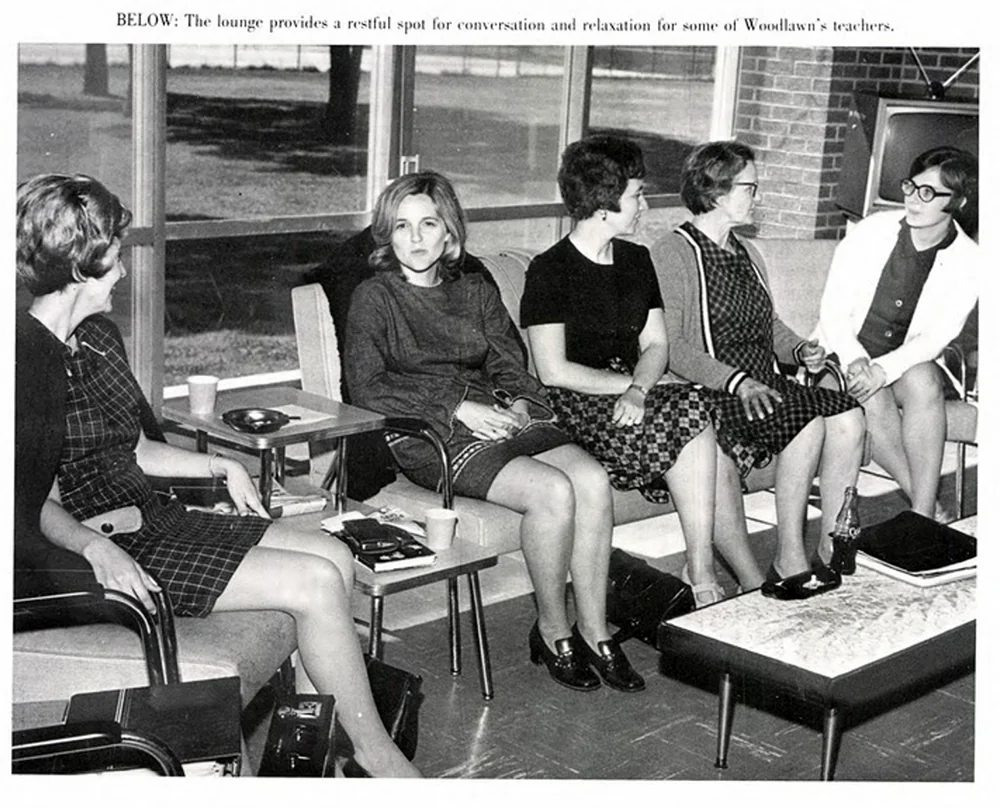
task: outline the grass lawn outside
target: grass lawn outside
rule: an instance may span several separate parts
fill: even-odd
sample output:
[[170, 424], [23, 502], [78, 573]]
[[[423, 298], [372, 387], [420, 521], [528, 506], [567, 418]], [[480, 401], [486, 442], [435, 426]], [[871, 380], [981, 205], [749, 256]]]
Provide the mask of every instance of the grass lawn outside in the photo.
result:
[[[167, 210], [169, 220], [239, 219], [361, 210], [365, 208], [368, 74], [362, 74], [358, 135], [352, 144], [333, 146], [322, 130], [328, 76], [316, 71], [176, 67], [168, 72]], [[347, 233], [168, 242], [166, 265], [165, 384], [177, 384], [194, 371], [230, 377], [297, 367], [290, 293]], [[416, 140], [422, 167], [438, 169], [453, 179], [466, 206], [557, 200], [559, 77], [555, 75], [488, 76], [419, 73], [415, 84]], [[131, 183], [131, 122], [123, 110], [129, 80], [125, 66], [110, 67], [110, 98], [83, 97], [81, 66], [24, 63], [19, 70], [18, 178], [46, 171], [81, 172], [95, 175], [130, 204]], [[692, 144], [703, 138], [711, 115], [711, 82], [597, 77], [594, 81], [592, 124], [622, 130], [643, 144], [649, 170], [648, 184], [653, 193], [675, 190], [677, 169]], [[505, 246], [542, 250], [555, 238], [548, 223], [503, 222], [472, 227], [471, 252], [487, 253]]]

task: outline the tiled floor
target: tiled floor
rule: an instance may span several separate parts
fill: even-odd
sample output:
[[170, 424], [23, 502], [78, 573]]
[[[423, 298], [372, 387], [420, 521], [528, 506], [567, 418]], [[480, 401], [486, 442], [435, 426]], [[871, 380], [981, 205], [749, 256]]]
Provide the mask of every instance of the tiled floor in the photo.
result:
[[[422, 598], [412, 599], [409, 593], [387, 599], [385, 660], [423, 675], [425, 697], [416, 762], [428, 777], [711, 781], [814, 780], [820, 775], [821, 721], [817, 711], [758, 686], [745, 686], [738, 696], [728, 770], [714, 769], [717, 705], [716, 676], [706, 671], [663, 669], [671, 663], [651, 648], [633, 640], [624, 648], [649, 685], [642, 694], [624, 695], [606, 688], [585, 695], [560, 688], [528, 660], [526, 637], [535, 615], [521, 559], [508, 558], [505, 567], [483, 581], [496, 698], [489, 703], [482, 701], [468, 621], [463, 618], [465, 671], [458, 678], [450, 676], [443, 587], [428, 587]], [[837, 770], [837, 780], [949, 782], [972, 781], [974, 772], [975, 724], [975, 675], [971, 672], [849, 718], [841, 745]], [[615, 542], [636, 552], [660, 546], [672, 551], [651, 559], [657, 567], [678, 573], [684, 556], [668, 521], [649, 525], [652, 535], [633, 529]], [[863, 523], [879, 521], [906, 507], [897, 490], [869, 470], [861, 481]], [[763, 566], [774, 547], [773, 505], [765, 493], [752, 499], [754, 547]], [[954, 476], [946, 476], [941, 497], [952, 497]], [[975, 503], [976, 477], [974, 470], [968, 482], [970, 501]], [[733, 580], [722, 578], [731, 591]]]

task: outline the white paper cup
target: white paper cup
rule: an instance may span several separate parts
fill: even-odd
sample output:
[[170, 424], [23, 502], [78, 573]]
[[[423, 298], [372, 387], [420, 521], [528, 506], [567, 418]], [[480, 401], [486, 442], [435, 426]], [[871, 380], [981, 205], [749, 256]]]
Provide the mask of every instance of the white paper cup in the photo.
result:
[[191, 413], [202, 415], [213, 414], [215, 407], [217, 390], [219, 381], [218, 377], [207, 375], [194, 375], [187, 378], [189, 394], [189, 407]]
[[433, 550], [444, 550], [450, 548], [455, 537], [458, 515], [455, 510], [443, 508], [433, 508], [425, 511], [426, 529], [426, 545]]

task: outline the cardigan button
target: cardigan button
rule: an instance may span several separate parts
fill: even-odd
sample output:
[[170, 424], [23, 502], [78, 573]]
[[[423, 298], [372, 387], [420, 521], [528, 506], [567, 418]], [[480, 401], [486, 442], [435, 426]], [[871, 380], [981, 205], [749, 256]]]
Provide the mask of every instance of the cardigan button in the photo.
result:
[[103, 534], [109, 535], [113, 533], [114, 529], [114, 525], [109, 522], [105, 522], [100, 525], [100, 529]]
[[904, 302], [900, 299], [896, 299], [898, 300], [895, 300], [895, 305], [897, 308], [901, 308]]

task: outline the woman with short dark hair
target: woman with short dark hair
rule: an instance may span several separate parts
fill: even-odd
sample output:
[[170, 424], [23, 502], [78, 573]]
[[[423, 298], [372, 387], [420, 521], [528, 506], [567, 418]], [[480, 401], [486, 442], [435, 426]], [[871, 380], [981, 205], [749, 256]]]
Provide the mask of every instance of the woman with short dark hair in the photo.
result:
[[[683, 378], [701, 385], [718, 411], [719, 471], [733, 479], [776, 458], [777, 554], [765, 577], [770, 581], [790, 580], [802, 590], [823, 591], [814, 583], [836, 585], [826, 565], [832, 557], [832, 530], [845, 488], [856, 484], [861, 457], [864, 423], [861, 411], [849, 396], [834, 391], [809, 389], [776, 372], [777, 364], [804, 365], [810, 373], [820, 371], [825, 357], [822, 347], [797, 335], [781, 321], [774, 310], [761, 257], [732, 230], [752, 222], [759, 182], [753, 151], [742, 143], [723, 141], [701, 145], [688, 156], [682, 170], [681, 194], [694, 217], [654, 245], [653, 258], [664, 299], [666, 325], [671, 351], [671, 370]], [[803, 548], [807, 498], [818, 467], [822, 502], [821, 533], [817, 559], [810, 562]], [[717, 508], [716, 531], [746, 532], [742, 499], [735, 496], [727, 508]], [[739, 490], [732, 482], [719, 491]]]
[[[639, 145], [618, 136], [595, 135], [569, 145], [563, 155], [558, 177], [564, 202], [574, 221], [571, 233], [530, 262], [521, 307], [521, 323], [526, 327], [536, 369], [565, 428], [573, 439], [600, 461], [618, 490], [638, 489], [648, 501], [675, 503], [685, 538], [687, 563], [681, 576], [691, 584], [697, 606], [707, 606], [725, 597], [715, 575], [712, 552], [716, 497], [716, 443], [711, 405], [694, 385], [666, 382], [668, 343], [663, 320], [663, 305], [649, 251], [623, 238], [634, 234], [646, 205], [643, 193], [644, 163]], [[746, 590], [760, 585], [760, 574], [744, 536], [715, 532], [715, 542]]]
[[[497, 291], [481, 274], [454, 271], [465, 251], [465, 218], [451, 184], [438, 173], [426, 171], [398, 178], [385, 189], [376, 203], [372, 229], [376, 247], [370, 260], [379, 273], [357, 286], [350, 304], [344, 365], [348, 390], [354, 402], [384, 414], [424, 418], [449, 447], [455, 492], [499, 504], [521, 513], [521, 545], [535, 591], [538, 619], [528, 634], [531, 662], [545, 664], [551, 677], [564, 687], [584, 691], [596, 690], [603, 680], [614, 689], [635, 693], [646, 686], [608, 630], [605, 611], [612, 524], [611, 495], [605, 471], [558, 427], [542, 386], [527, 371], [515, 329]], [[440, 490], [441, 473], [434, 450], [414, 438], [399, 438], [390, 447], [405, 476], [431, 490]], [[577, 621], [571, 628], [566, 607], [566, 575], [571, 572]]]
[[[33, 502], [44, 500], [30, 518], [48, 541], [87, 560], [99, 584], [133, 595], [152, 610], [151, 590], [166, 589], [175, 613], [200, 618], [214, 611], [281, 610], [294, 617], [302, 670], [311, 685], [337, 698], [338, 717], [353, 742], [356, 764], [373, 776], [420, 776], [386, 732], [373, 701], [350, 608], [354, 560], [345, 545], [271, 521], [244, 466], [235, 459], [189, 451], [148, 437], [143, 431], [148, 405], [130, 369], [121, 335], [105, 314], [111, 310], [114, 286], [126, 276], [120, 245], [132, 215], [117, 197], [92, 177], [49, 174], [30, 179], [17, 188], [17, 275], [34, 297], [28, 312], [18, 312], [18, 387], [38, 391], [46, 388], [35, 380], [25, 385], [23, 375], [39, 372], [21, 361], [34, 354], [46, 357], [47, 394], [65, 399], [61, 407], [42, 400], [37, 407], [59, 416], [51, 421], [41, 471], [32, 474], [36, 490], [49, 485], [48, 493], [30, 492]], [[188, 511], [177, 502], [162, 503], [146, 476], [223, 478], [239, 516]], [[114, 523], [127, 513], [120, 530], [107, 537], [82, 522]], [[19, 391], [18, 424], [39, 429], [37, 420], [26, 416], [28, 404]], [[19, 467], [29, 461], [19, 445]], [[49, 461], [58, 454], [58, 469]]]
[[982, 259], [978, 245], [966, 234], [965, 227], [976, 228], [978, 197], [978, 161], [969, 152], [942, 146], [923, 153], [913, 161], [908, 177], [900, 179], [905, 211], [878, 211], [855, 225], [837, 248], [824, 291], [816, 337], [838, 360], [845, 375], [847, 391], [860, 402], [865, 411], [873, 459], [899, 483], [915, 511], [929, 517], [944, 517], [937, 500], [946, 429], [944, 398], [958, 395], [941, 356], [947, 344], [957, 337], [978, 298]]

